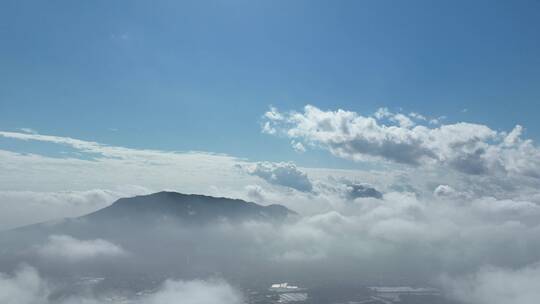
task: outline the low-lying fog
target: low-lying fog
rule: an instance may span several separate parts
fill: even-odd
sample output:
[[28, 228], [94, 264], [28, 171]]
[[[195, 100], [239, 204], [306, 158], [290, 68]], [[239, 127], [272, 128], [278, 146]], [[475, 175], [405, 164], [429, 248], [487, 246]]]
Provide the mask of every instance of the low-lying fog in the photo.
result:
[[240, 302], [243, 288], [262, 288], [283, 280], [301, 283], [305, 287], [315, 288], [325, 285], [337, 286], [353, 282], [356, 286], [392, 285], [436, 286], [456, 297], [466, 299], [491, 290], [507, 280], [513, 283], [503, 286], [508, 290], [531, 287], [529, 297], [536, 295], [534, 284], [540, 277], [540, 268], [535, 264], [540, 254], [539, 224], [534, 221], [539, 211], [536, 205], [518, 201], [489, 199], [466, 201], [454, 195], [435, 197], [430, 201], [418, 199], [413, 193], [385, 193], [383, 198], [359, 198], [344, 203], [341, 209], [309, 216], [292, 217], [283, 223], [248, 220], [237, 223], [223, 220], [202, 225], [185, 225], [172, 218], [164, 218], [156, 222], [133, 221], [124, 220], [101, 222], [81, 219], [4, 232], [0, 265], [4, 273], [0, 287], [7, 303], [35, 303], [28, 297], [61, 298], [68, 304], [74, 299], [65, 295], [76, 291], [63, 285], [87, 278], [105, 278], [103, 282], [97, 282], [95, 290], [84, 284], [77, 291], [77, 297], [94, 297], [99, 301], [115, 292], [153, 291], [138, 300], [147, 303], [166, 303], [167, 296], [186, 298], [204, 296], [230, 299], [231, 303]]

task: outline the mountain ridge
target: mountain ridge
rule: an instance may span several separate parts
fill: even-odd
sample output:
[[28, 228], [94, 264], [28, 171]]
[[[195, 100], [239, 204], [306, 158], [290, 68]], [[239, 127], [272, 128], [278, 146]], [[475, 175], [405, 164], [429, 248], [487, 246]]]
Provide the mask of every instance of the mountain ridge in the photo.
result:
[[23, 231], [41, 227], [46, 230], [63, 225], [88, 224], [96, 221], [109, 222], [113, 221], [148, 220], [180, 220], [179, 222], [185, 224], [206, 224], [213, 221], [228, 219], [234, 221], [252, 220], [273, 221], [281, 222], [290, 217], [297, 217], [298, 213], [280, 204], [263, 205], [238, 199], [197, 194], [187, 194], [171, 191], [160, 191], [154, 193], [129, 197], [119, 198], [110, 205], [87, 214], [76, 217], [54, 219], [48, 221], [26, 225], [2, 231], [0, 233]]
[[235, 199], [223, 197], [218, 197], [196, 194], [187, 194], [169, 191], [162, 191], [154, 193], [119, 199], [109, 206], [83, 216], [79, 217], [89, 219], [125, 218], [130, 217], [163, 215], [172, 217], [174, 216], [186, 220], [208, 220], [222, 218], [226, 218], [234, 220], [247, 219], [284, 219], [288, 216], [298, 214], [282, 205], [274, 204], [265, 206], [239, 199]]

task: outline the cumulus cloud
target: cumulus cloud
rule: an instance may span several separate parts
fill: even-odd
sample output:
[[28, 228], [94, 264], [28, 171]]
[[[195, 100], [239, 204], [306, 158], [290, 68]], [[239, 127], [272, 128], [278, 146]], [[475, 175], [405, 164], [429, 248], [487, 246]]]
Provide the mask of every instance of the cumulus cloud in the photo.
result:
[[66, 260], [75, 262], [90, 259], [104, 257], [116, 257], [125, 255], [126, 253], [123, 248], [106, 240], [101, 239], [87, 240], [80, 240], [67, 235], [50, 235], [47, 243], [38, 247], [37, 250], [38, 254], [46, 258]]
[[269, 162], [259, 162], [254, 164], [242, 166], [242, 167], [248, 174], [260, 177], [271, 184], [283, 186], [298, 190], [298, 191], [307, 192], [311, 191], [313, 187], [311, 182], [308, 177], [307, 174], [298, 169], [294, 163], [288, 162], [273, 163]]
[[[495, 131], [484, 125], [463, 122], [432, 127], [415, 124], [410, 117], [400, 113], [393, 113], [384, 108], [380, 109], [372, 116], [363, 116], [354, 112], [342, 110], [332, 111], [324, 111], [308, 104], [302, 112], [279, 113], [276, 109], [270, 109], [272, 114], [264, 116], [269, 127], [275, 130], [274, 134], [281, 134], [299, 142], [328, 149], [335, 156], [353, 160], [362, 160], [377, 159], [416, 166], [421, 165], [437, 164], [447, 166], [464, 173], [476, 175], [491, 173], [505, 172], [536, 177], [540, 164], [540, 150], [529, 140], [521, 140], [522, 127], [518, 126], [508, 134]], [[529, 164], [529, 169], [524, 166], [525, 162]]]
[[410, 128], [414, 126], [415, 124], [410, 118], [403, 114], [399, 113], [394, 115], [393, 115], [390, 120], [393, 122], [395, 122], [401, 127], [406, 128]]

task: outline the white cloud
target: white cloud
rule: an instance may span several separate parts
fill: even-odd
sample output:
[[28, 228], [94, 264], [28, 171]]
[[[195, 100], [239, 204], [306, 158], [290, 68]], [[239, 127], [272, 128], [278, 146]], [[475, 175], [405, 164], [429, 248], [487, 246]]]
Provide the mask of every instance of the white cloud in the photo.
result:
[[[280, 119], [265, 121], [277, 132], [294, 140], [327, 149], [335, 156], [353, 160], [368, 160], [373, 159], [413, 165], [440, 165], [452, 168], [463, 173], [476, 175], [505, 173], [539, 177], [540, 161], [540, 153], [530, 140], [520, 140], [522, 127], [518, 126], [508, 134], [495, 131], [484, 125], [463, 122], [443, 125], [433, 128], [422, 125], [416, 125], [406, 115], [390, 113], [385, 107], [380, 109], [372, 116], [362, 116], [354, 112], [341, 110], [333, 111], [323, 111], [308, 104], [302, 113], [293, 112], [281, 114], [272, 108], [272, 117], [279, 115]], [[382, 122], [386, 117], [391, 124], [386, 124]]]
[[523, 127], [519, 125], [517, 125], [506, 137], [505, 135], [503, 142], [505, 146], [509, 146], [510, 147], [515, 145], [519, 143], [521, 135], [522, 135], [523, 131]]
[[293, 148], [296, 152], [301, 153], [306, 152], [306, 148], [304, 146], [301, 142], [297, 142], [293, 140], [291, 143], [291, 144]]
[[116, 257], [125, 255], [126, 253], [120, 246], [103, 239], [85, 240], [80, 240], [67, 235], [51, 235], [46, 243], [38, 247], [37, 251], [40, 256], [47, 258], [72, 261], [75, 262], [90, 259], [104, 257]]
[[[299, 168], [290, 163], [251, 163], [228, 156], [199, 153], [180, 153], [108, 147], [107, 156], [99, 152], [94, 159], [60, 158], [0, 151], [0, 189], [19, 188], [0, 193], [7, 200], [24, 203], [28, 198], [28, 206], [36, 205], [51, 206], [52, 214], [71, 204], [84, 207], [72, 209], [73, 214], [111, 203], [117, 196], [125, 195], [130, 191], [94, 189], [116, 189], [116, 185], [135, 184], [158, 190], [167, 188], [188, 192], [209, 193], [220, 196], [239, 197], [265, 204], [282, 203], [306, 216], [297, 223], [287, 224], [279, 231], [252, 230], [258, 237], [277, 249], [274, 258], [278, 260], [318, 260], [352, 256], [365, 266], [385, 258], [407, 265], [429, 260], [435, 263], [433, 274], [441, 270], [475, 269], [487, 261], [502, 267], [512, 267], [540, 259], [540, 240], [538, 183], [524, 174], [534, 175], [536, 148], [531, 141], [521, 139], [522, 128], [505, 134], [480, 125], [455, 124], [432, 128], [418, 126], [408, 129], [397, 125], [385, 126], [371, 116], [358, 120], [354, 114], [343, 112], [319, 112], [320, 122], [311, 127], [305, 113], [272, 114], [273, 121], [281, 121], [279, 131], [303, 144], [330, 145], [353, 138], [359, 124], [366, 123], [366, 139], [370, 143], [394, 138], [386, 133], [404, 134], [418, 139], [427, 151], [420, 159], [439, 166], [386, 166], [371, 170], [347, 170], [312, 168]], [[480, 148], [484, 150], [479, 157], [488, 170], [482, 175], [464, 175], [448, 168], [455, 160], [468, 161], [463, 156]], [[362, 185], [362, 191], [371, 188], [385, 195], [378, 199], [356, 194], [354, 185]], [[318, 142], [297, 137], [301, 130], [313, 131]], [[81, 189], [81, 184], [94, 190], [59, 192], [55, 189]], [[293, 125], [283, 129], [281, 123], [288, 123], [297, 114]], [[11, 212], [31, 214], [32, 207]], [[28, 193], [22, 189], [40, 189]], [[233, 170], [237, 164], [244, 170]], [[101, 151], [100, 144], [92, 151]], [[426, 139], [418, 134], [430, 134]], [[329, 137], [316, 134], [327, 132]], [[500, 163], [499, 168], [488, 165]], [[45, 207], [38, 212], [47, 213]]]
[[419, 120], [423, 120], [424, 121], [428, 119], [423, 115], [416, 112], [412, 112], [408, 114], [410, 115], [409, 116], [415, 119]]
[[268, 134], [272, 135], [276, 134], [277, 130], [271, 126], [270, 122], [265, 122], [262, 127], [262, 132]]
[[[463, 175], [454, 170], [430, 166], [384, 166], [375, 170], [344, 170], [317, 168], [298, 168], [292, 164], [283, 165], [250, 163], [230, 156], [191, 152], [185, 153], [129, 149], [120, 147], [110, 147], [115, 154], [123, 153], [122, 157], [98, 156], [91, 160], [75, 158], [58, 158], [32, 154], [24, 154], [0, 150], [0, 204], [6, 206], [0, 214], [1, 230], [7, 228], [69, 216], [77, 216], [103, 207], [113, 202], [116, 198], [166, 189], [189, 193], [201, 193], [240, 198], [267, 203], [281, 203], [303, 214], [312, 214], [339, 209], [345, 204], [343, 195], [346, 191], [343, 179], [369, 185], [381, 193], [400, 191], [412, 192], [429, 197], [438, 185], [447, 185], [471, 199], [486, 196], [491, 196], [498, 199], [510, 199], [540, 203], [537, 179], [532, 180], [516, 172], [525, 172], [530, 175], [536, 175], [534, 159], [537, 151], [532, 142], [519, 139], [515, 143], [505, 156], [507, 170], [515, 173], [508, 175]], [[452, 131], [461, 135], [459, 131], [444, 128], [445, 135], [451, 143]], [[260, 191], [246, 190], [246, 185], [260, 186]], [[145, 185], [131, 189], [124, 189], [125, 185]], [[141, 157], [138, 153], [150, 153], [149, 157]], [[516, 150], [525, 156], [516, 153], [515, 145], [521, 147]], [[300, 189], [304, 191], [291, 191], [289, 189]], [[278, 119], [287, 119], [287, 115], [283, 116]], [[335, 115], [326, 113], [330, 118]], [[244, 170], [235, 170], [239, 166]], [[328, 178], [335, 178], [334, 183]], [[256, 193], [263, 195], [254, 197]]]
[[277, 110], [277, 108], [270, 106], [270, 109], [264, 115], [264, 117], [270, 120], [275, 121], [283, 120], [284, 118], [282, 114]]
[[437, 125], [442, 123], [442, 121], [446, 119], [446, 116], [438, 116], [440, 117], [433, 118], [429, 120], [429, 124], [433, 125]]
[[[531, 202], [487, 197], [473, 199], [463, 195], [433, 197], [404, 192], [387, 192], [382, 198], [358, 197], [353, 204], [337, 192], [322, 189], [320, 184], [315, 183], [313, 193], [292, 192], [276, 197], [271, 188], [259, 189], [268, 201], [278, 200], [297, 203], [301, 202], [318, 210], [301, 218], [298, 222], [288, 223], [280, 227], [267, 227], [262, 223], [245, 229], [254, 234], [253, 238], [272, 249], [273, 259], [283, 261], [302, 261], [323, 260], [328, 264], [338, 263], [343, 256], [350, 257], [360, 269], [376, 264], [385, 265], [391, 262], [393, 266], [382, 266], [385, 272], [391, 272], [403, 265], [417, 265], [409, 271], [427, 272], [425, 279], [429, 280], [445, 271], [467, 273], [489, 262], [501, 267], [513, 267], [540, 259], [540, 239], [538, 219], [540, 215], [540, 206]], [[426, 261], [431, 262], [429, 266], [424, 265]]]
[[270, 163], [272, 162], [258, 162], [258, 163], [247, 165], [240, 167], [246, 172], [251, 175], [257, 176], [272, 184], [288, 187], [300, 191], [307, 192], [311, 191], [313, 187], [307, 175], [296, 167], [296, 165], [290, 162]]
[[219, 157], [228, 158], [227, 156], [223, 155], [199, 152], [169, 152], [147, 149], [134, 149], [107, 145], [95, 142], [76, 139], [68, 137], [64, 137], [47, 135], [0, 131], [0, 137], [28, 141], [34, 141], [45, 142], [63, 145], [71, 147], [81, 152], [99, 155], [103, 157], [130, 160], [145, 160], [157, 164], [163, 164], [164, 161], [169, 161], [175, 157], [180, 157], [191, 154], [209, 155]]
[[455, 189], [448, 185], [438, 185], [434, 191], [434, 195], [440, 197], [444, 197], [451, 196], [455, 195], [456, 191]]
[[399, 126], [403, 128], [410, 128], [414, 126], [415, 124], [411, 119], [403, 114], [399, 113], [394, 115], [389, 119], [393, 122], [394, 122], [398, 123]]
[[384, 107], [380, 108], [374, 113], [374, 115], [377, 119], [381, 119], [389, 117], [393, 115], [389, 110], [388, 108]]
[[20, 128], [19, 130], [26, 133], [33, 134], [37, 134], [39, 133], [35, 130], [30, 128]]
[[246, 161], [225, 155], [200, 152], [173, 152], [154, 150], [135, 149], [112, 146], [70, 138], [44, 135], [7, 132], [0, 132], [0, 137], [4, 137], [14, 140], [29, 140], [68, 146], [76, 150], [77, 154], [67, 154], [60, 157], [52, 157], [29, 153], [16, 153], [0, 149], [0, 190], [17, 191], [46, 191], [44, 192], [71, 190], [110, 189], [127, 185], [142, 185], [146, 188], [158, 190], [165, 189], [176, 189], [180, 191], [194, 193], [207, 191], [209, 187], [215, 184], [228, 185], [236, 185], [241, 181], [245, 180], [247, 176], [238, 174], [233, 168], [236, 164]]

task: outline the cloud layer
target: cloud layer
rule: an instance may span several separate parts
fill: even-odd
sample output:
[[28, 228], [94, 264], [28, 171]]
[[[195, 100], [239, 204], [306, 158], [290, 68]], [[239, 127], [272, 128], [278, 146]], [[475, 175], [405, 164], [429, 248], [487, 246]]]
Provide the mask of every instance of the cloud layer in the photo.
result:
[[454, 278], [445, 277], [441, 280], [449, 293], [455, 298], [463, 303], [480, 304], [504, 304], [508, 303], [525, 304], [536, 303], [540, 297], [540, 290], [537, 283], [540, 282], [540, 268], [538, 264], [534, 264], [520, 269], [514, 269], [491, 267], [486, 267], [475, 273], [464, 277]]
[[[218, 258], [242, 257], [242, 262], [263, 260], [272, 269], [282, 267], [291, 273], [304, 271], [306, 280], [319, 274], [335, 274], [352, 279], [375, 277], [396, 278], [421, 282], [438, 282], [448, 294], [465, 303], [528, 303], [539, 297], [532, 283], [538, 281], [538, 263], [540, 259], [540, 169], [540, 154], [536, 144], [524, 137], [521, 125], [508, 132], [497, 131], [485, 125], [470, 123], [446, 123], [443, 117], [430, 118], [417, 113], [395, 113], [383, 108], [368, 116], [344, 110], [326, 111], [307, 105], [302, 112], [282, 112], [272, 108], [264, 115], [263, 132], [287, 138], [296, 151], [308, 153], [310, 148], [326, 149], [335, 156], [356, 161], [376, 161], [372, 169], [346, 170], [299, 167], [290, 162], [251, 162], [228, 156], [194, 152], [184, 153], [116, 147], [75, 139], [30, 133], [0, 132], [0, 136], [14, 140], [29, 140], [71, 147], [86, 157], [69, 156], [58, 158], [0, 150], [0, 201], [8, 210], [0, 221], [8, 227], [52, 218], [56, 214], [63, 216], [75, 216], [109, 204], [118, 197], [141, 192], [166, 189], [248, 199], [264, 204], [281, 203], [304, 215], [299, 220], [276, 227], [266, 223], [248, 222], [241, 227], [225, 224], [202, 233], [201, 239], [215, 238], [219, 242], [228, 242], [218, 251], [201, 243], [193, 247], [200, 254], [218, 252]], [[73, 261], [115, 258], [119, 252], [133, 251], [110, 240], [56, 235], [40, 246], [41, 257], [47, 261], [54, 256]], [[166, 301], [170, 295], [212, 304], [215, 298], [225, 298], [236, 304], [240, 298], [235, 290], [221, 281], [169, 281], [145, 301]], [[36, 298], [47, 294], [47, 284], [33, 278], [32, 271], [23, 269], [11, 276], [4, 275], [2, 283], [15, 295], [18, 285], [35, 291]], [[182, 237], [193, 238], [193, 233], [179, 236], [178, 229], [170, 229], [178, 245], [166, 248], [186, 252]], [[160, 227], [159, 233], [167, 233], [167, 227]], [[210, 297], [205, 299], [202, 290], [207, 290]], [[257, 270], [255, 263], [246, 268]]]
[[114, 303], [151, 304], [168, 304], [180, 301], [186, 304], [239, 304], [244, 303], [241, 294], [224, 281], [215, 279], [187, 281], [167, 280], [154, 292], [141, 296], [128, 298], [120, 294], [101, 297], [90, 294], [73, 295], [56, 299], [53, 285], [41, 276], [35, 268], [26, 265], [19, 268], [11, 275], [0, 273], [0, 303], [7, 304], [97, 304]]

